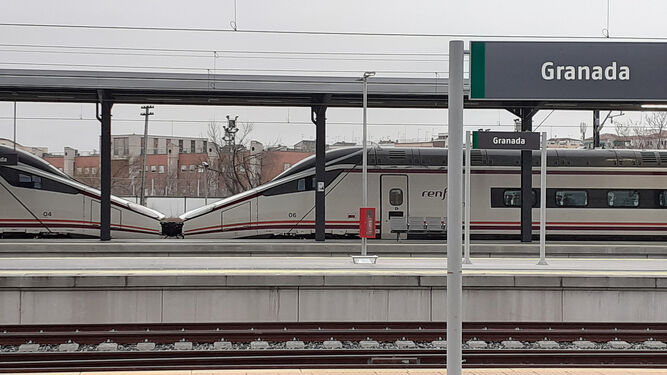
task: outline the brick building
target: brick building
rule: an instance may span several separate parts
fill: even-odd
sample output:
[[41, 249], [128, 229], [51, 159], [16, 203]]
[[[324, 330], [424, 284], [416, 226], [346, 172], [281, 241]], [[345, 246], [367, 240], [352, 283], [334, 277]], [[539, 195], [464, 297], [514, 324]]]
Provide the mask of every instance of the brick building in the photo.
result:
[[[228, 173], [231, 164], [226, 160], [229, 150], [226, 146], [220, 146], [204, 138], [153, 136], [149, 136], [146, 159], [145, 192], [147, 196], [158, 196], [223, 197], [233, 194], [225, 180], [229, 180], [233, 174]], [[112, 194], [122, 196], [136, 196], [140, 195], [143, 139], [142, 134], [112, 135]], [[255, 186], [268, 181], [312, 153], [284, 148], [272, 148], [266, 151], [260, 142], [251, 141], [248, 147], [237, 146], [237, 168], [243, 172], [243, 178], [248, 174], [256, 176]], [[72, 148], [66, 146], [62, 154], [43, 154], [44, 159], [64, 172], [81, 182], [93, 187], [100, 188], [100, 158], [98, 153], [83, 154]], [[210, 167], [204, 169], [204, 162]]]

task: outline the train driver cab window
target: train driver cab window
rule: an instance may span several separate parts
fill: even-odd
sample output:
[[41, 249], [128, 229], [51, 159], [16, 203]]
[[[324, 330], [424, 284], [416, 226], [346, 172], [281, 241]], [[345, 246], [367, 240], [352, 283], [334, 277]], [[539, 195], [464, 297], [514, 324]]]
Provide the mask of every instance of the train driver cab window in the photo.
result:
[[297, 191], [305, 191], [306, 189], [306, 185], [305, 181], [307, 181], [303, 178], [297, 181]]
[[638, 191], [634, 190], [613, 190], [607, 192], [607, 202], [609, 207], [639, 207], [639, 195]]
[[9, 168], [0, 167], [0, 176], [13, 186], [22, 188], [35, 189], [72, 194], [77, 194], [78, 190], [72, 187], [56, 181], [29, 173]]
[[[511, 190], [505, 190], [503, 194], [503, 202], [505, 206], [510, 207], [521, 207], [521, 190], [517, 189], [513, 189]], [[535, 207], [537, 203], [536, 198], [536, 194], [535, 190], [531, 190], [532, 200], [532, 206]]]
[[394, 188], [389, 191], [389, 201], [391, 205], [395, 206], [399, 206], [403, 204], [403, 193], [402, 189]]
[[659, 197], [659, 203], [660, 207], [665, 208], [667, 208], [667, 190], [664, 190], [660, 192]]
[[19, 173], [19, 186], [22, 187], [28, 188], [41, 189], [41, 185], [42, 185], [40, 176]]
[[555, 195], [556, 203], [557, 207], [586, 207], [588, 204], [588, 196], [587, 191], [581, 190], [558, 190]]

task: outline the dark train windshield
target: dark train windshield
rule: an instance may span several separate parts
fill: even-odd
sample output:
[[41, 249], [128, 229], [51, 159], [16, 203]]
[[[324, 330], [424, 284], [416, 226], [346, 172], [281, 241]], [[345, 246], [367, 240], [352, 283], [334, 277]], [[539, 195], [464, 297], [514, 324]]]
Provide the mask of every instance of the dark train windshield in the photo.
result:
[[12, 147], [8, 147], [0, 144], [0, 153], [5, 153], [9, 154], [14, 153], [18, 154], [18, 162], [41, 170], [47, 173], [58, 175], [60, 177], [72, 180], [72, 178], [59, 170], [44, 160], [38, 157], [28, 153], [24, 151], [18, 150], [14, 151]]
[[[272, 180], [277, 180], [303, 171], [315, 167], [315, 155], [312, 155], [297, 163], [277, 176]], [[331, 161], [340, 158], [358, 151], [362, 148], [359, 147], [353, 147], [349, 148], [336, 149], [326, 152], [325, 157], [325, 164], [327, 164]]]

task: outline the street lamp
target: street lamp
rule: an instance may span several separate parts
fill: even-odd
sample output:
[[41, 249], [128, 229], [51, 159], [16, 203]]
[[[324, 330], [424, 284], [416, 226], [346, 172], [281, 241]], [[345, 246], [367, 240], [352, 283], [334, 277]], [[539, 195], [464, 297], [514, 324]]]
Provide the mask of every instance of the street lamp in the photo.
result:
[[[374, 76], [376, 72], [365, 72], [362, 77], [363, 87], [363, 120], [362, 143], [362, 207], [366, 208], [368, 205], [368, 190], [367, 167], [367, 105], [368, 107], [367, 98], [368, 94], [367, 90], [368, 78]], [[367, 257], [367, 238], [362, 236], [362, 246], [361, 257]], [[375, 221], [372, 224], [373, 232], [375, 229]], [[363, 218], [359, 217], [361, 221]]]

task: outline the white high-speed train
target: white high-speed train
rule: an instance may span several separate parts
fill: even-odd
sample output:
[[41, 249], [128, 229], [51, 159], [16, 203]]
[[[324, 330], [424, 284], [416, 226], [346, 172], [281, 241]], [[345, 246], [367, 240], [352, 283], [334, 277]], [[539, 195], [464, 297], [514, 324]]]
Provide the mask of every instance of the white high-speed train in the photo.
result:
[[[42, 159], [17, 149], [18, 165], [0, 165], [0, 236], [4, 237], [21, 235], [26, 236], [67, 235], [99, 237], [100, 219], [100, 191], [77, 182]], [[112, 196], [111, 231], [113, 238], [159, 237], [162, 231], [160, 222], [165, 216], [159, 212]], [[9, 154], [15, 152], [10, 148], [0, 145], [0, 154]]]
[[[667, 151], [599, 150], [548, 150], [547, 206], [547, 233], [551, 238], [642, 239], [667, 238]], [[315, 220], [314, 198], [315, 182], [315, 158], [311, 157], [296, 164], [267, 184], [183, 214], [183, 233], [186, 237], [233, 238], [237, 237], [306, 236], [314, 234]], [[429, 148], [374, 148], [368, 152], [369, 168], [368, 183], [369, 207], [376, 207], [376, 234], [383, 238], [394, 238], [390, 218], [401, 217], [407, 222], [436, 217], [446, 223], [447, 149]], [[478, 238], [497, 238], [518, 237], [520, 233], [520, 151], [473, 150], [471, 182], [471, 234]], [[328, 235], [357, 236], [359, 232], [359, 208], [361, 204], [361, 150], [357, 148], [332, 150], [326, 154], [326, 231]], [[539, 154], [535, 153], [533, 159], [534, 170], [533, 181], [533, 227], [539, 229]]]

